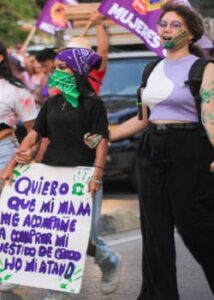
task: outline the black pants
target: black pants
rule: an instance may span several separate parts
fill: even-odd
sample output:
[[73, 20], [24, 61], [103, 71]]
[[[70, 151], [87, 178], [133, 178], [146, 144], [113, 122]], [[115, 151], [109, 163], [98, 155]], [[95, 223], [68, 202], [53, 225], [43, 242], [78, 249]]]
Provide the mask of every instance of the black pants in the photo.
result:
[[214, 294], [214, 176], [209, 170], [209, 165], [214, 159], [214, 150], [207, 137], [200, 128], [190, 129], [179, 129], [157, 130], [147, 127], [144, 132], [138, 150], [138, 170], [140, 205], [143, 239], [143, 283], [141, 293], [138, 300], [178, 300], [179, 296], [177, 288], [175, 259], [174, 226], [176, 226], [185, 244], [197, 261], [201, 264], [212, 291]]

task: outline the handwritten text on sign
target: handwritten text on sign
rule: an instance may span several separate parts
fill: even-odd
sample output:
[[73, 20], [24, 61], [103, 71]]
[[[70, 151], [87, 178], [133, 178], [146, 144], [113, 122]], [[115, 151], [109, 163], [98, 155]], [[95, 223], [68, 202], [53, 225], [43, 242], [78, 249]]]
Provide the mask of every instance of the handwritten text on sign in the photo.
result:
[[87, 190], [88, 188], [87, 184], [93, 168], [84, 167], [72, 168], [54, 167], [46, 166], [42, 164], [33, 164], [29, 166], [18, 166], [14, 173], [15, 180], [12, 186], [5, 186], [0, 199], [0, 281], [25, 285], [74, 293], [78, 293], [80, 290], [90, 229], [92, 208], [91, 197]]

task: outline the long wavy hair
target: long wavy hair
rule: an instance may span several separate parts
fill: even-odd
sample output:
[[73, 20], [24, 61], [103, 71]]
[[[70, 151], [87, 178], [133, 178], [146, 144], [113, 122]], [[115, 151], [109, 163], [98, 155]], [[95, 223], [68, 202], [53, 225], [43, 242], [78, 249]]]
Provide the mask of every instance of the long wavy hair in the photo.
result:
[[12, 72], [9, 61], [6, 48], [2, 42], [0, 42], [0, 55], [4, 56], [2, 62], [0, 62], [0, 78], [2, 78], [6, 80], [12, 84], [18, 87], [23, 88], [24, 86], [20, 80], [15, 76], [14, 75]]
[[204, 32], [204, 29], [203, 22], [200, 16], [190, 7], [174, 2], [176, 3], [167, 3], [167, 4], [163, 6], [163, 11], [161, 15], [160, 16], [159, 20], [161, 20], [166, 13], [170, 12], [174, 12], [178, 15], [183, 18], [186, 25], [191, 33], [193, 37], [190, 44], [189, 45], [189, 49], [190, 53], [200, 57], [205, 55], [202, 49], [198, 46], [194, 44], [197, 41], [201, 38]]

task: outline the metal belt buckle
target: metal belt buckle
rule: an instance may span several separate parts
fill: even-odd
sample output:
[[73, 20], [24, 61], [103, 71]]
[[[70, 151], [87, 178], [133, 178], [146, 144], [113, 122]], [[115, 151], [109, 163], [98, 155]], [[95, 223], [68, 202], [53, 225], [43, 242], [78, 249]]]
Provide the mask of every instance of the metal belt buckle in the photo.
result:
[[167, 129], [167, 125], [165, 124], [157, 124], [157, 129], [160, 130], [166, 130]]

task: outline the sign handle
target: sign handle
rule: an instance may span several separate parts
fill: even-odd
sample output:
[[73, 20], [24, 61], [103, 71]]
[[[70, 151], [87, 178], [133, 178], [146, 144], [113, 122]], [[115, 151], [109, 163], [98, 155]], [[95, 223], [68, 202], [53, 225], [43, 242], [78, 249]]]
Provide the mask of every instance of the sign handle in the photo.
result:
[[83, 29], [83, 30], [80, 36], [83, 37], [87, 34], [88, 31], [92, 24], [92, 20], [89, 20]]
[[35, 34], [36, 30], [36, 26], [33, 26], [26, 39], [22, 47], [22, 50], [25, 51], [32, 39]]

